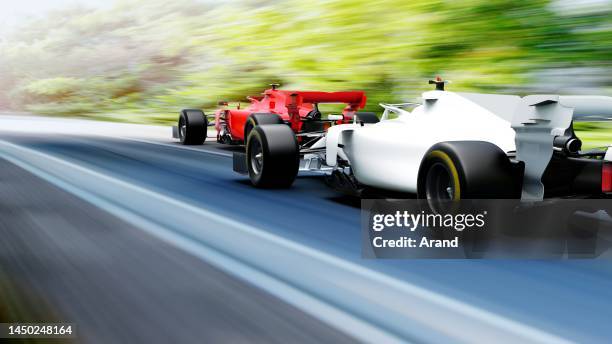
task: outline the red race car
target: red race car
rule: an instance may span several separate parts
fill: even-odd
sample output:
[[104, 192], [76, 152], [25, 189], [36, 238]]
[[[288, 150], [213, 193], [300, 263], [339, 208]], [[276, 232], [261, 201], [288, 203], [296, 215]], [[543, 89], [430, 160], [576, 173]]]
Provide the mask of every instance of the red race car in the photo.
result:
[[[217, 134], [217, 142], [228, 144], [244, 144], [251, 130], [258, 125], [288, 123], [295, 134], [323, 132], [333, 123], [351, 123], [355, 115], [361, 117], [376, 116], [372, 113], [356, 112], [365, 106], [366, 102], [365, 92], [360, 91], [338, 92], [294, 91], [277, 89], [278, 84], [271, 84], [272, 88], [267, 90], [260, 96], [246, 97], [252, 103], [242, 110], [239, 103], [236, 108], [230, 109], [227, 102], [219, 102], [220, 108], [214, 114], [214, 119], [209, 120], [202, 110], [196, 109], [185, 109], [181, 111], [177, 127], [173, 127], [173, 137], [178, 138], [184, 145], [195, 145], [202, 144], [206, 139], [208, 126], [215, 126]], [[317, 105], [323, 103], [346, 103], [341, 115], [329, 115], [324, 119]], [[303, 141], [302, 137], [298, 135], [298, 141]]]

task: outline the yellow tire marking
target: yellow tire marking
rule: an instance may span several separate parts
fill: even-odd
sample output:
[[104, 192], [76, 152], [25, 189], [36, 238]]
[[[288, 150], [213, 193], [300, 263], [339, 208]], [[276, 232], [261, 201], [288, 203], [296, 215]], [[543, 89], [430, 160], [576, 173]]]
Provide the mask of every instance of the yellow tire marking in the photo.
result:
[[449, 155], [442, 151], [438, 150], [434, 150], [428, 155], [431, 157], [435, 157], [440, 159], [444, 161], [448, 167], [451, 173], [453, 180], [453, 184], [455, 188], [453, 195], [453, 200], [460, 200], [460, 181], [458, 172], [456, 167]]

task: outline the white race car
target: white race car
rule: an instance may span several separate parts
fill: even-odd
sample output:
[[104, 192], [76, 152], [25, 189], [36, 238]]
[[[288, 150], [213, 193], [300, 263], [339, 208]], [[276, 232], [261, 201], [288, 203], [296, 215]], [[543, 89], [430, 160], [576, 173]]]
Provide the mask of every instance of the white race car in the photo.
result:
[[247, 139], [246, 152], [234, 154], [234, 171], [248, 174], [253, 185], [261, 187], [289, 187], [299, 171], [328, 170], [328, 180], [339, 189], [357, 192], [367, 189], [416, 194], [420, 198], [447, 200], [490, 198], [520, 198], [526, 200], [540, 200], [547, 197], [586, 196], [603, 196], [612, 192], [612, 149], [607, 147], [582, 152], [580, 139], [574, 133], [572, 120], [582, 117], [612, 118], [612, 97], [592, 96], [531, 95], [527, 96], [457, 93], [445, 91], [443, 81], [438, 79], [429, 82], [436, 84], [436, 90], [423, 93], [422, 103], [380, 104], [385, 109], [380, 120], [368, 113], [356, 117], [352, 124], [335, 125], [320, 133], [294, 134], [286, 124], [271, 124], [258, 126]]

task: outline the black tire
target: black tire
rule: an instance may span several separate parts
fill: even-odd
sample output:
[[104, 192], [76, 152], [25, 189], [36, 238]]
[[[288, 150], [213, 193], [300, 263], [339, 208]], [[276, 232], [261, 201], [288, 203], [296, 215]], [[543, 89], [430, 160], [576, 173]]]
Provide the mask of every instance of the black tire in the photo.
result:
[[282, 124], [268, 124], [255, 126], [251, 131], [247, 139], [246, 152], [247, 166], [250, 179], [254, 186], [262, 188], [287, 188], [291, 186], [297, 175], [299, 167], [299, 148], [295, 135], [289, 126]]
[[417, 190], [419, 198], [428, 200], [431, 206], [431, 201], [435, 202], [465, 199], [507, 199], [520, 197], [520, 177], [507, 156], [501, 149], [492, 143], [480, 141], [454, 141], [439, 143], [430, 148], [421, 163], [419, 170]]
[[277, 124], [284, 124], [284, 122], [280, 116], [276, 114], [270, 113], [252, 113], [247, 119], [244, 129], [244, 139], [246, 144], [249, 135], [251, 130], [258, 125]]
[[184, 145], [202, 145], [206, 139], [208, 124], [207, 118], [201, 110], [195, 109], [183, 109], [180, 114], [178, 124], [178, 131], [180, 142]]

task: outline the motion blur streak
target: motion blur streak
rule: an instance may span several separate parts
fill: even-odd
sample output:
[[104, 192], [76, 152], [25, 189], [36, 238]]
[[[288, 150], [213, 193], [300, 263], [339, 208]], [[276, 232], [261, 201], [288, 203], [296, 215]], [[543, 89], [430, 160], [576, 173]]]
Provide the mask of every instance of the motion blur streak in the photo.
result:
[[[279, 297], [362, 339], [388, 342], [394, 339], [367, 324], [375, 324], [406, 340], [429, 341], [456, 341], [563, 343], [563, 339], [486, 311], [369, 270], [322, 252], [251, 226], [79, 166], [26, 148], [20, 147], [4, 141], [0, 143], [5, 158], [119, 216], [174, 243], [182, 242], [183, 249], [189, 247], [198, 254], [261, 287], [276, 286], [272, 288]], [[287, 285], [278, 286], [283, 280], [299, 288], [301, 292], [319, 298], [320, 302], [313, 303], [311, 297], [303, 295], [295, 300], [296, 290], [287, 294]], [[320, 305], [326, 300], [338, 306], [350, 314], [342, 314], [335, 310], [330, 313], [328, 305]], [[195, 228], [197, 223], [206, 223], [205, 227]], [[269, 282], [275, 275], [278, 281]], [[261, 273], [269, 275], [262, 280]], [[297, 266], [302, 270], [295, 274]], [[363, 323], [358, 318], [368, 321]]]

